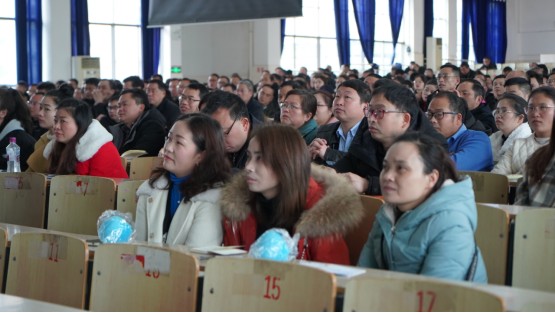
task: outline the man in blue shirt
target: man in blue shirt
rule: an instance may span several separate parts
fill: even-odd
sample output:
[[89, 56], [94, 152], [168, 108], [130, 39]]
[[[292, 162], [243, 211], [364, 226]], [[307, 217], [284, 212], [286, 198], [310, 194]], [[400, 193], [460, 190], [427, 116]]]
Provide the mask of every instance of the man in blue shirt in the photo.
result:
[[490, 171], [493, 167], [493, 160], [490, 141], [487, 135], [483, 132], [470, 130], [463, 124], [464, 118], [463, 114], [466, 110], [466, 101], [455, 94], [451, 92], [439, 92], [430, 103], [426, 113], [434, 128], [447, 139], [449, 153], [455, 163], [458, 170], [465, 171]]

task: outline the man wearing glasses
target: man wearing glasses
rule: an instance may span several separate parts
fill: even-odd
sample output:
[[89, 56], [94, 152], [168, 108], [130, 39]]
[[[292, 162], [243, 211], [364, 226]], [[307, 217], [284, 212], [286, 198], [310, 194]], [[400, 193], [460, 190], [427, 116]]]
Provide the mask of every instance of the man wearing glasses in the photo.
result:
[[202, 113], [208, 114], [221, 125], [224, 136], [225, 148], [233, 169], [236, 171], [244, 168], [246, 163], [247, 158], [248, 138], [253, 129], [261, 125], [262, 122], [253, 117], [248, 111], [245, 103], [239, 96], [223, 91], [217, 90], [210, 93], [202, 109]]
[[338, 173], [345, 173], [344, 175], [358, 192], [370, 195], [381, 195], [379, 176], [383, 166], [383, 160], [388, 149], [396, 137], [408, 131], [421, 131], [435, 138], [447, 147], [444, 137], [435, 130], [418, 106], [415, 95], [408, 89], [398, 84], [387, 84], [375, 89], [368, 107], [365, 111], [369, 131], [364, 133], [361, 143], [353, 142], [345, 156], [336, 163], [334, 167]]
[[455, 92], [456, 88], [460, 81], [459, 69], [455, 66], [451, 64], [447, 63], [440, 67], [440, 71], [438, 72], [437, 77], [438, 87], [440, 91], [446, 91]]
[[207, 87], [202, 84], [193, 82], [183, 89], [183, 91], [179, 98], [179, 106], [180, 112], [184, 114], [187, 113], [192, 113], [199, 112], [199, 105], [200, 101], [209, 91]]
[[426, 113], [427, 116], [434, 128], [447, 139], [448, 146], [448, 150], [458, 170], [465, 171], [490, 171], [493, 167], [493, 159], [489, 137], [483, 132], [470, 130], [463, 124], [464, 114], [466, 106], [465, 100], [450, 92], [439, 92], [432, 100]]

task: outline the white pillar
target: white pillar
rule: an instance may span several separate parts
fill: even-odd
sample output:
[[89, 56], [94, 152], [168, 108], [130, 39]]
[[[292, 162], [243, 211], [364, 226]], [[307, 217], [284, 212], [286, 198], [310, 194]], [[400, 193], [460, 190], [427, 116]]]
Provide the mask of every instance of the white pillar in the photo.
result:
[[457, 33], [458, 23], [457, 0], [449, 0], [448, 6], [449, 16], [448, 23], [449, 21], [449, 27], [448, 50], [448, 61], [456, 65], [459, 63], [457, 59]]
[[54, 1], [46, 0], [42, 0], [42, 18], [43, 22], [42, 39], [42, 81], [68, 80], [71, 76], [71, 12], [69, 0], [58, 0]]

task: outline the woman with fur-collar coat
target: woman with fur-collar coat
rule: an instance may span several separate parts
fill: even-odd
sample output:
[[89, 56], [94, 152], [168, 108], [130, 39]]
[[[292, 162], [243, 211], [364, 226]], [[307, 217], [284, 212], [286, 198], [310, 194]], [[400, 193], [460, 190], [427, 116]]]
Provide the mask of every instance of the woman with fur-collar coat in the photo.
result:
[[112, 142], [112, 135], [96, 120], [92, 119], [92, 114], [87, 104], [73, 99], [68, 99], [61, 102], [57, 109], [56, 116], [56, 122], [53, 129], [55, 137], [44, 148], [43, 156], [50, 161], [49, 173], [56, 174], [71, 174], [95, 176], [114, 178], [129, 178], [121, 163], [119, 153]]
[[[282, 125], [271, 125], [259, 129], [249, 143], [249, 158], [244, 173], [235, 175], [231, 182], [223, 189], [221, 203], [224, 220], [224, 245], [241, 245], [246, 251], [265, 230], [272, 228], [286, 228], [292, 236], [295, 232], [300, 235], [297, 258], [307, 260], [341, 264], [349, 264], [349, 254], [343, 235], [358, 224], [362, 217], [363, 211], [359, 196], [346, 179], [332, 171], [316, 166], [311, 166], [307, 148], [302, 138], [293, 128]], [[296, 214], [290, 208], [280, 211], [279, 202], [287, 197], [287, 193], [294, 194], [303, 189], [298, 182], [304, 180], [297, 177], [299, 172], [307, 173], [307, 183], [305, 187], [304, 204]], [[262, 180], [260, 162], [267, 164], [282, 163], [282, 169], [273, 169], [278, 180], [278, 193], [273, 197], [267, 197], [263, 190], [269, 179]], [[283, 218], [286, 214], [292, 216], [288, 223], [283, 224]], [[272, 144], [259, 149], [266, 141]], [[283, 191], [284, 186], [292, 190]], [[264, 155], [259, 155], [260, 151], [264, 151]], [[286, 175], [279, 174], [287, 171]]]

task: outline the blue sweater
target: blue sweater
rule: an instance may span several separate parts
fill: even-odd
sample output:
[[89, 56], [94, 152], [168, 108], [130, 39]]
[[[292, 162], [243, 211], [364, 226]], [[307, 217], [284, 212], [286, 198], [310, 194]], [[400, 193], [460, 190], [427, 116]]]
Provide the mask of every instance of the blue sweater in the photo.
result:
[[491, 142], [489, 138], [484, 132], [478, 131], [468, 130], [464, 123], [454, 135], [447, 139], [448, 146], [448, 150], [459, 171], [491, 171], [493, 167], [493, 157], [491, 147]]
[[[425, 201], [411, 211], [406, 212], [394, 223], [393, 207], [389, 204], [384, 204], [377, 214], [372, 230], [359, 258], [359, 266], [403, 272], [456, 280], [465, 280], [476, 250], [474, 235], [477, 225], [477, 212], [471, 180], [468, 176], [462, 181], [455, 183], [448, 181]], [[478, 261], [473, 281], [484, 283], [488, 282], [485, 266], [481, 254], [478, 249]]]

